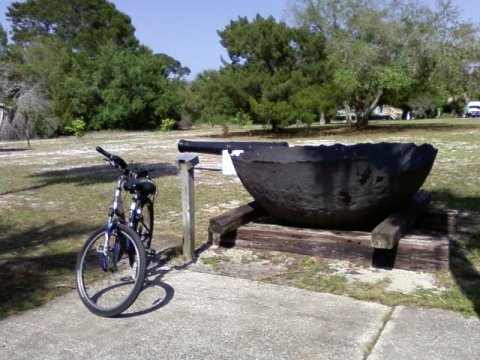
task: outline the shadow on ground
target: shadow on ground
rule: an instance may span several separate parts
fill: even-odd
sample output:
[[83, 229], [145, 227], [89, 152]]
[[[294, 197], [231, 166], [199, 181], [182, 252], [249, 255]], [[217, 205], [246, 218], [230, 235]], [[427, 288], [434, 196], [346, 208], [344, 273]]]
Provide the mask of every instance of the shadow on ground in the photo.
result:
[[476, 313], [480, 318], [480, 274], [479, 270], [480, 266], [480, 214], [477, 209], [480, 209], [480, 198], [463, 198], [455, 197], [449, 198], [447, 193], [443, 193], [442, 196], [446, 196], [445, 200], [450, 208], [461, 210], [457, 222], [457, 231], [456, 240], [451, 242], [450, 255], [450, 271], [461, 291], [471, 302]]
[[118, 315], [118, 317], [125, 318], [141, 316], [160, 309], [167, 305], [175, 297], [175, 291], [173, 287], [162, 280], [169, 273], [173, 271], [183, 270], [197, 262], [200, 255], [211, 247], [211, 243], [205, 243], [196, 250], [194, 259], [183, 264], [170, 267], [166, 267], [167, 262], [172, 261], [172, 255], [177, 253], [176, 249], [167, 249], [165, 253], [158, 254], [156, 258], [152, 263], [147, 272], [147, 280], [143, 289], [135, 303], [125, 313]]
[[[20, 256], [12, 258], [5, 262], [0, 263], [0, 318], [25, 310], [39, 306], [50, 300], [54, 297], [72, 290], [73, 286], [71, 281], [64, 282], [64, 278], [73, 275], [75, 265], [76, 253], [70, 252], [65, 253], [35, 257], [26, 257]], [[58, 278], [62, 277], [62, 281], [58, 282], [52, 276], [53, 271]]]
[[75, 222], [73, 221], [60, 224], [52, 220], [50, 220], [44, 224], [37, 226], [33, 226], [21, 232], [15, 232], [14, 235], [4, 235], [10, 233], [8, 224], [1, 224], [2, 234], [0, 234], [0, 255], [8, 253], [20, 253], [26, 249], [38, 249], [50, 243], [81, 234], [92, 232], [95, 228], [86, 226], [85, 223]]
[[30, 150], [26, 148], [0, 148], [0, 153], [17, 152]]
[[443, 191], [432, 193], [434, 199], [448, 208], [460, 210], [460, 213], [457, 221], [458, 229], [457, 240], [451, 242], [450, 261], [450, 270], [457, 284], [462, 292], [471, 302], [476, 313], [480, 318], [480, 273], [478, 269], [480, 266], [480, 213], [478, 212], [480, 208], [480, 198], [476, 197], [464, 197], [458, 196], [447, 190]]
[[70, 222], [61, 225], [51, 221], [39, 226], [35, 226], [14, 235], [5, 235], [7, 229], [0, 234], [0, 318], [13, 313], [38, 306], [57, 296], [73, 289], [73, 279], [76, 257], [76, 251], [68, 250], [51, 255], [23, 255], [28, 249], [29, 254], [41, 253], [43, 247], [72, 236], [76, 236], [92, 232], [94, 228], [86, 227], [84, 223]]
[[[31, 178], [38, 180], [36, 184], [31, 186], [9, 190], [0, 194], [1, 195], [13, 194], [25, 191], [35, 190], [58, 184], [72, 184], [80, 186], [101, 183], [110, 183], [114, 184], [120, 172], [108, 165], [93, 165], [85, 167], [77, 167], [69, 169], [42, 171], [30, 175]], [[131, 169], [144, 169], [148, 170], [153, 178], [159, 178], [167, 176], [172, 176], [178, 174], [178, 168], [170, 164], [162, 163], [151, 163], [147, 164], [136, 164], [132, 165]]]

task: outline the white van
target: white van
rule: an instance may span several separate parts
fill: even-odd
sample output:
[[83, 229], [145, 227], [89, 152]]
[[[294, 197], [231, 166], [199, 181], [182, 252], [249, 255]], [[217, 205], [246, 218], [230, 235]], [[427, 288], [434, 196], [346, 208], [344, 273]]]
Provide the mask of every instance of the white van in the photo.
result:
[[470, 118], [475, 118], [480, 117], [480, 101], [472, 101], [468, 103], [465, 110], [465, 117]]

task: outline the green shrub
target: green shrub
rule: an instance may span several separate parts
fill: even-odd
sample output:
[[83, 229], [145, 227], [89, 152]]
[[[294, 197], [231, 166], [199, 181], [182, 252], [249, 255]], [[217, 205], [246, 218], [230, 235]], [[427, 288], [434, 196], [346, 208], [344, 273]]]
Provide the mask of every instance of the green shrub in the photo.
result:
[[174, 119], [168, 118], [164, 119], [163, 119], [161, 123], [160, 128], [163, 131], [170, 131], [174, 129], [176, 123]]
[[80, 119], [75, 119], [73, 120], [72, 120], [71, 124], [65, 128], [66, 131], [78, 137], [83, 137], [85, 133], [86, 124], [84, 120]]
[[234, 122], [242, 127], [252, 125], [253, 123], [253, 121], [250, 115], [250, 114], [247, 113], [243, 111], [240, 111], [236, 113], [234, 118]]

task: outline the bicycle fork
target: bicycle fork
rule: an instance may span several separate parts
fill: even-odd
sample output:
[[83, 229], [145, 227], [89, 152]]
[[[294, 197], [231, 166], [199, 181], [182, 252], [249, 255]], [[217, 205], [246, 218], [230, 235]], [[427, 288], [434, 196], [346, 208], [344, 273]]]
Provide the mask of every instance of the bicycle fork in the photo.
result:
[[[109, 211], [109, 216], [102, 249], [98, 251], [102, 253], [101, 260], [101, 266], [103, 271], [117, 272], [117, 264], [120, 260], [125, 252], [127, 253], [130, 267], [133, 273], [132, 278], [135, 278], [138, 265], [136, 261], [135, 248], [129, 239], [124, 238], [123, 233], [118, 230], [118, 223], [119, 219], [121, 224], [125, 223], [122, 198], [121, 195], [121, 190], [124, 180], [122, 176], [117, 183], [117, 185], [113, 201], [113, 206]], [[111, 239], [112, 235], [115, 235], [115, 239], [114, 244], [111, 244]], [[109, 257], [110, 252], [112, 255]]]
[[[115, 272], [117, 269], [117, 261], [119, 261], [125, 248], [124, 239], [119, 238], [122, 236], [118, 232], [112, 249], [110, 245], [110, 239], [116, 228], [116, 223], [115, 216], [123, 217], [123, 205], [121, 195], [121, 188], [124, 181], [124, 177], [120, 177], [117, 183], [113, 201], [113, 207], [109, 210], [107, 227], [105, 233], [104, 242], [102, 250], [101, 265], [103, 271], [108, 271]], [[109, 259], [109, 252], [113, 252], [110, 262]]]
[[[101, 261], [102, 270], [106, 272], [107, 270], [112, 272], [116, 271], [116, 264], [120, 250], [120, 245], [118, 239], [116, 240], [112, 250], [110, 244], [110, 239], [115, 227], [115, 223], [111, 216], [108, 222], [107, 228], [105, 232], [103, 246], [101, 250], [102, 254]], [[113, 255], [109, 264], [109, 252], [113, 250]]]

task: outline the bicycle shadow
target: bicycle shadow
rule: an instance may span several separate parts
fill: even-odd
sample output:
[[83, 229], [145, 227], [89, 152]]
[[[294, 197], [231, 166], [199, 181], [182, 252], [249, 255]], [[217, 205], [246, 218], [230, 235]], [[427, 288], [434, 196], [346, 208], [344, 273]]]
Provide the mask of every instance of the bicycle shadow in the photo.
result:
[[181, 265], [166, 267], [168, 263], [174, 256], [168, 255], [164, 258], [162, 253], [157, 254], [154, 261], [155, 265], [150, 267], [147, 271], [147, 279], [143, 288], [137, 299], [127, 311], [116, 316], [118, 318], [127, 318], [136, 317], [148, 314], [161, 309], [170, 303], [175, 296], [175, 288], [162, 279], [171, 272], [183, 270], [196, 263], [200, 255], [213, 245], [209, 243], [205, 243], [196, 250], [194, 259]]
[[[27, 176], [36, 182], [32, 185], [11, 189], [0, 194], [1, 195], [13, 194], [28, 191], [36, 190], [60, 184], [71, 184], [77, 186], [87, 186], [102, 183], [113, 183], [119, 175], [119, 171], [109, 165], [101, 165], [81, 166], [68, 169], [50, 170], [33, 173]], [[162, 163], [136, 163], [131, 165], [132, 168], [140, 168], [148, 170], [153, 178], [156, 179], [163, 177], [174, 176], [178, 174], [178, 168], [172, 164]]]

